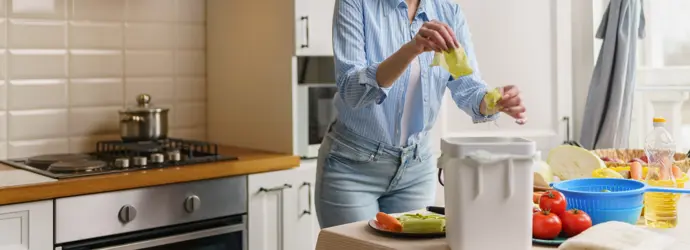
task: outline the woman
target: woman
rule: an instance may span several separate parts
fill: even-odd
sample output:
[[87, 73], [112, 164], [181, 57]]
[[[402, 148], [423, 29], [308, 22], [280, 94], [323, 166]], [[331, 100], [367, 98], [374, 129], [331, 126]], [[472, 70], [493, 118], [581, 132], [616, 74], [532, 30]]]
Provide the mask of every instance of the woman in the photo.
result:
[[[316, 206], [319, 222], [322, 228], [373, 218], [377, 212], [396, 213], [419, 209], [432, 204], [435, 199], [436, 165], [430, 150], [428, 134], [434, 123], [446, 88], [448, 88], [457, 106], [471, 116], [474, 122], [482, 122], [496, 119], [496, 114], [489, 113], [482, 101], [487, 91], [487, 86], [482, 82], [465, 18], [458, 5], [450, 0], [337, 0], [333, 20], [333, 40], [338, 92], [333, 101], [339, 114], [322, 142], [319, 154], [316, 188]], [[453, 80], [449, 73], [439, 67], [430, 67], [434, 52], [448, 51], [460, 46], [464, 47], [474, 73]], [[523, 119], [524, 108], [521, 104], [519, 90], [513, 86], [501, 87], [504, 94], [500, 102], [503, 112], [517, 119]]]

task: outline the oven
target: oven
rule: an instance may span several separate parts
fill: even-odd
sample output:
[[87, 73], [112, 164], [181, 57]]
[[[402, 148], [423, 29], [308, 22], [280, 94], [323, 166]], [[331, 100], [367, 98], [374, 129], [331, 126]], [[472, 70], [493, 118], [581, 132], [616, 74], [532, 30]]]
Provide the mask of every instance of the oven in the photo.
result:
[[247, 232], [246, 215], [230, 217], [201, 222], [150, 230], [122, 235], [113, 236], [65, 244], [56, 248], [56, 250], [136, 250], [140, 249], [145, 250], [247, 250]]
[[134, 250], [138, 249], [161, 250], [247, 250], [247, 176], [232, 177], [173, 184], [55, 199], [55, 250]]
[[337, 91], [337, 87], [335, 83], [334, 57], [330, 56], [317, 57], [311, 56], [304, 57], [297, 57], [297, 71], [296, 108], [296, 130], [294, 139], [296, 143], [296, 154], [304, 158], [314, 158], [318, 156], [318, 150], [328, 127], [335, 118], [337, 113], [333, 103], [333, 99]]

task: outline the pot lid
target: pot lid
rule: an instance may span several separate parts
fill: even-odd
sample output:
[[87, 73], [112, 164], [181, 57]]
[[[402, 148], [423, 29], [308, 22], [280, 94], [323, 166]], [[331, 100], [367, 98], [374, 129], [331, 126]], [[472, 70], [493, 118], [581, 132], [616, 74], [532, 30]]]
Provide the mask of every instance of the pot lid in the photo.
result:
[[141, 94], [136, 97], [137, 105], [135, 106], [128, 107], [125, 109], [120, 112], [129, 113], [154, 112], [158, 112], [167, 111], [169, 110], [169, 108], [159, 107], [157, 107], [150, 103], [151, 101], [151, 96], [147, 94]]

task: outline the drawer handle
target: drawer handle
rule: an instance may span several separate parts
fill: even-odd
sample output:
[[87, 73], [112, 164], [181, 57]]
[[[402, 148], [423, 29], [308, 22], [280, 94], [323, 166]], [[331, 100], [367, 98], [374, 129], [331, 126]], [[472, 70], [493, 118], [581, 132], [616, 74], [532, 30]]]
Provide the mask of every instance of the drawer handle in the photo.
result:
[[303, 186], [307, 186], [308, 188], [308, 210], [304, 210], [302, 214], [303, 215], [311, 215], [312, 213], [312, 198], [311, 187], [312, 189], [311, 183], [307, 182], [305, 182], [301, 185]]
[[265, 188], [261, 187], [259, 190], [259, 192], [270, 192], [281, 191], [288, 188], [292, 188], [292, 185], [288, 184], [284, 184], [284, 185], [276, 187], [270, 188]]
[[302, 48], [308, 48], [309, 46], [309, 17], [307, 16], [301, 16], [300, 19], [301, 21], [305, 22], [305, 33], [306, 43], [302, 44], [301, 47]]

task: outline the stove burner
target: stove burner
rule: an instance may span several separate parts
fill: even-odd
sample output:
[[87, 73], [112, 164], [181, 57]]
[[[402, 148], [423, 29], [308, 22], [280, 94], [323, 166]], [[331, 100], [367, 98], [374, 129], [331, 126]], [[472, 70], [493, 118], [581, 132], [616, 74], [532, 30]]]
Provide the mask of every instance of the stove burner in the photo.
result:
[[47, 167], [52, 164], [59, 162], [87, 161], [93, 157], [87, 154], [86, 154], [53, 154], [49, 155], [43, 155], [27, 158], [27, 165], [35, 165], [45, 167]]
[[237, 157], [219, 154], [218, 145], [209, 142], [181, 139], [170, 138], [162, 140], [143, 142], [126, 142], [118, 140], [100, 141], [96, 143], [96, 151], [86, 154], [59, 154], [45, 155], [27, 158], [0, 160], [0, 163], [9, 165], [53, 178], [59, 179], [117, 173], [142, 170], [175, 167], [213, 162], [237, 160]]
[[48, 167], [48, 171], [58, 173], [64, 173], [85, 172], [89, 172], [100, 169], [104, 168], [107, 164], [106, 162], [97, 160], [81, 160], [79, 161], [71, 161], [57, 162], [52, 164]]

